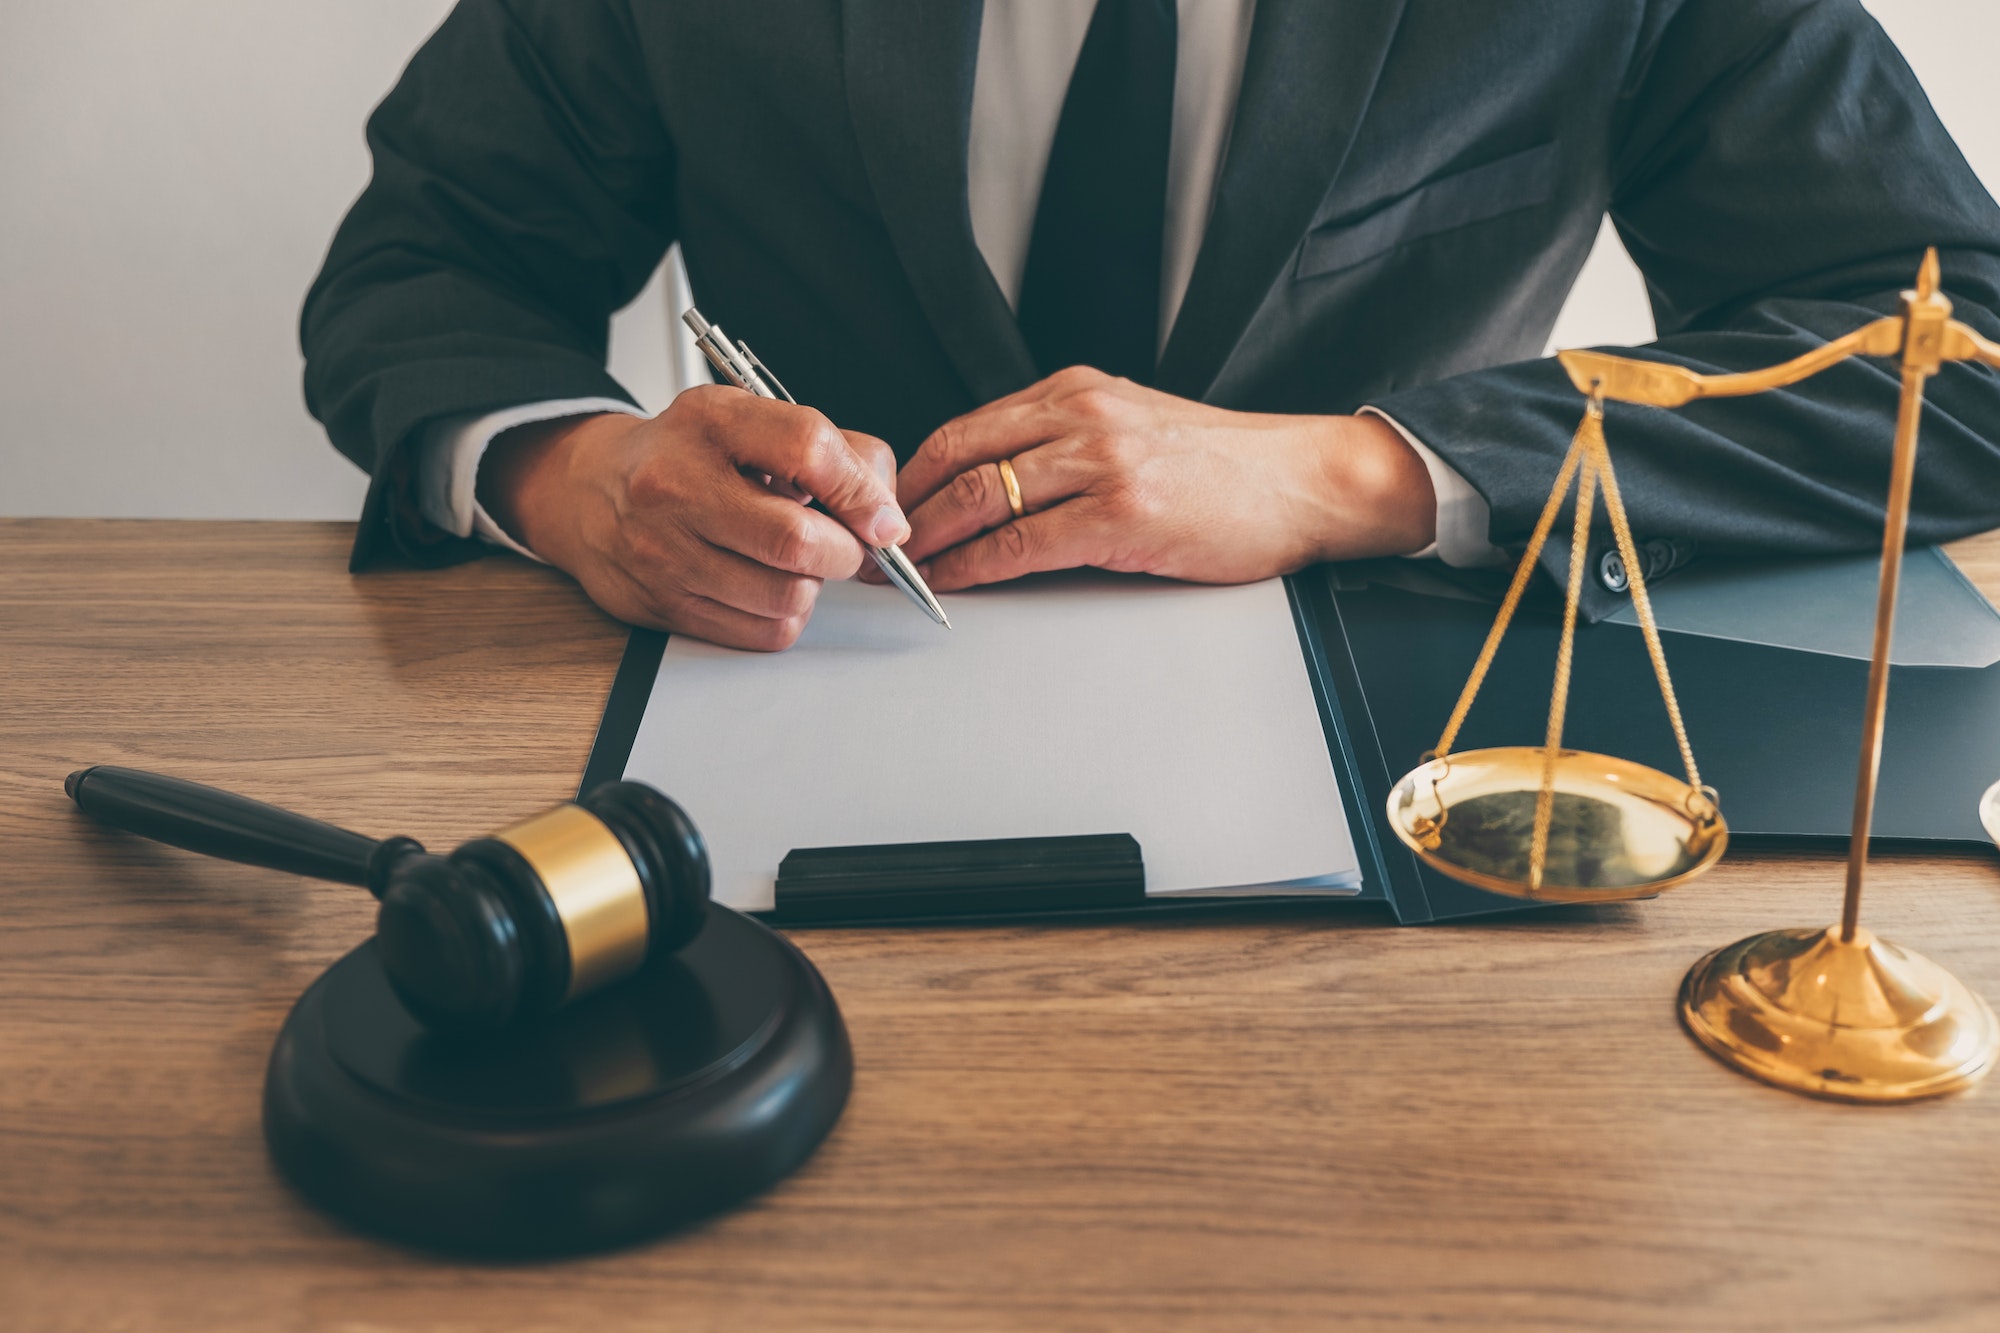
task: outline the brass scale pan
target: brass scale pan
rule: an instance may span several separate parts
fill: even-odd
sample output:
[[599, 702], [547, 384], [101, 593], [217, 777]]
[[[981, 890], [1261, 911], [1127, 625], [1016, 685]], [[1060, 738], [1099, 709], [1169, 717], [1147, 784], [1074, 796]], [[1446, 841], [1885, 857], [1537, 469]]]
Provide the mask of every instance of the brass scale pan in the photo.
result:
[[[1603, 434], [1602, 395], [1615, 358], [1589, 353], [1564, 353], [1563, 361], [1590, 402], [1496, 619], [1437, 747], [1393, 788], [1386, 804], [1390, 826], [1424, 863], [1462, 882], [1502, 895], [1552, 902], [1601, 902], [1650, 896], [1702, 874], [1725, 853], [1729, 834], [1714, 792], [1702, 785], [1673, 691], [1644, 579]], [[1596, 497], [1601, 489], [1649, 653], [1686, 770], [1685, 780], [1624, 759], [1561, 747], [1584, 560], [1571, 558], [1562, 634], [1544, 744], [1451, 753], [1451, 747], [1475, 699], [1571, 487], [1577, 492], [1571, 551], [1585, 551]]]

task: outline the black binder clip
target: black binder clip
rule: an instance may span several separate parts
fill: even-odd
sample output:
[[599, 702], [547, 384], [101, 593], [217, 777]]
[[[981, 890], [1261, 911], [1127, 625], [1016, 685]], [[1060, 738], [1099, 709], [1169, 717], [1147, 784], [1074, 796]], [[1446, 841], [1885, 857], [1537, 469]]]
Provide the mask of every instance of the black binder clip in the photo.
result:
[[1145, 902], [1145, 878], [1140, 845], [1130, 834], [1110, 834], [794, 849], [782, 861], [776, 885], [776, 921], [791, 924], [892, 920], [909, 921], [1129, 908]]

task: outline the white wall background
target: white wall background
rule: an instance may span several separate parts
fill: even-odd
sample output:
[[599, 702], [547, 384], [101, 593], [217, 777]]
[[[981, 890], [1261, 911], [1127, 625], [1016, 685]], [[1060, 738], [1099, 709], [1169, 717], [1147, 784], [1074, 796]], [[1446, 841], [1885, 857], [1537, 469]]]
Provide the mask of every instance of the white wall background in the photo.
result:
[[[364, 478], [333, 451], [301, 405], [296, 312], [338, 218], [368, 177], [361, 123], [414, 49], [450, 8], [449, 0], [0, 0], [0, 515], [346, 518], [358, 512]], [[2000, 0], [1870, 0], [1988, 187], [2000, 190], [2000, 116], [1990, 75], [2000, 47]], [[1557, 346], [1644, 341], [1653, 333], [1637, 275], [1607, 230], [1554, 334]], [[650, 407], [662, 407], [670, 386], [665, 312], [657, 281], [614, 325], [612, 369]]]

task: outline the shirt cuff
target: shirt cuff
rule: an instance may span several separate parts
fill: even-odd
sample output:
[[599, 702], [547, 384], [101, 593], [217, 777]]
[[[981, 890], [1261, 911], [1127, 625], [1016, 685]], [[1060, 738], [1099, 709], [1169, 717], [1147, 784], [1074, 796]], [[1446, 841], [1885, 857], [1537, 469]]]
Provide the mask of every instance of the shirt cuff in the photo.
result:
[[618, 399], [594, 397], [550, 400], [524, 404], [482, 415], [467, 414], [441, 419], [426, 427], [418, 463], [418, 507], [423, 518], [433, 526], [460, 538], [474, 536], [539, 562], [540, 558], [508, 534], [476, 500], [477, 471], [489, 444], [503, 432], [524, 425], [581, 415], [612, 412], [636, 416], [646, 415], [631, 403]]
[[1432, 483], [1436, 502], [1436, 537], [1432, 544], [1406, 558], [1436, 558], [1450, 566], [1464, 568], [1495, 566], [1507, 563], [1506, 552], [1490, 543], [1490, 508], [1484, 496], [1400, 423], [1375, 407], [1362, 407], [1357, 414], [1377, 418], [1392, 427], [1423, 461]]

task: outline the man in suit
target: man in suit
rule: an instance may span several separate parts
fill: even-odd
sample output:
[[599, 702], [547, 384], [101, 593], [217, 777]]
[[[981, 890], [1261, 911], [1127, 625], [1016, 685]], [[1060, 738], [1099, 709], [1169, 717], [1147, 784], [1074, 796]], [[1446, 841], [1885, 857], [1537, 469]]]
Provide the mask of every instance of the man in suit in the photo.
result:
[[[1933, 243], [1960, 318], [2000, 337], [2000, 213], [1950, 141], [1899, 54], [1855, 0], [974, 0], [462, 0], [369, 123], [376, 173], [341, 227], [302, 316], [308, 401], [339, 447], [374, 476], [354, 555], [440, 562], [507, 545], [560, 565], [616, 616], [745, 647], [782, 648], [799, 635], [822, 581], [855, 573], [866, 541], [902, 540], [939, 591], [1081, 564], [1221, 582], [1269, 577], [1321, 560], [1398, 554], [1490, 565], [1531, 528], [1582, 409], [1560, 368], [1537, 357], [1607, 210], [1646, 280], [1661, 338], [1644, 354], [1714, 372], [1768, 366], [1890, 311]], [[1857, 359], [1789, 391], [1662, 412], [1612, 407], [1609, 431], [1651, 574], [1708, 553], [1851, 551], [1879, 542], [1895, 368]], [[705, 311], [760, 352], [806, 408], [701, 388], [647, 420], [603, 368], [607, 323], [677, 239]], [[1912, 539], [1940, 541], [2000, 523], [2000, 376], [1953, 365], [1931, 385]], [[1591, 551], [1590, 612], [1614, 605], [1626, 576], [1602, 541]]]

